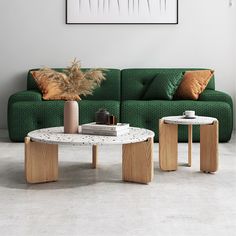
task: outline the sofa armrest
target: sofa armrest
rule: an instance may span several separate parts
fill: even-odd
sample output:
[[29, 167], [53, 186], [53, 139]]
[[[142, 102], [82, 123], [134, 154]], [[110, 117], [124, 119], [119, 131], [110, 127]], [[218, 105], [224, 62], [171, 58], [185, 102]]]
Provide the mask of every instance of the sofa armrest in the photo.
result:
[[200, 101], [214, 101], [225, 102], [229, 104], [232, 110], [233, 108], [233, 102], [231, 96], [223, 92], [214, 90], [207, 89], [200, 95], [199, 100]]
[[19, 101], [41, 101], [42, 99], [42, 95], [39, 91], [35, 90], [24, 90], [26, 91], [21, 91], [14, 94], [10, 96], [8, 103], [9, 105]]

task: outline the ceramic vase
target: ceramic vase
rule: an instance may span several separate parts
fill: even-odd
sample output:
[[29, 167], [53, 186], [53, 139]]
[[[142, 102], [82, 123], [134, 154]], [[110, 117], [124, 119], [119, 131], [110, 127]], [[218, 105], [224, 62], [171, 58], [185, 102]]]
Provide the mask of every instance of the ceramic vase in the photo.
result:
[[79, 111], [78, 102], [76, 101], [66, 101], [64, 105], [64, 133], [65, 133], [71, 134], [78, 133], [79, 117]]

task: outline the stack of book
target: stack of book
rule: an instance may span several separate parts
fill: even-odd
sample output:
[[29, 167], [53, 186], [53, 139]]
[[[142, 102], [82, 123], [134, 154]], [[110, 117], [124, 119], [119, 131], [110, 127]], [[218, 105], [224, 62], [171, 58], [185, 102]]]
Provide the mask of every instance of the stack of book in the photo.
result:
[[129, 131], [129, 124], [125, 123], [118, 123], [115, 125], [104, 125], [96, 124], [94, 121], [93, 123], [83, 124], [81, 127], [81, 132], [84, 134], [98, 135], [111, 136], [119, 136], [125, 134], [127, 134]]

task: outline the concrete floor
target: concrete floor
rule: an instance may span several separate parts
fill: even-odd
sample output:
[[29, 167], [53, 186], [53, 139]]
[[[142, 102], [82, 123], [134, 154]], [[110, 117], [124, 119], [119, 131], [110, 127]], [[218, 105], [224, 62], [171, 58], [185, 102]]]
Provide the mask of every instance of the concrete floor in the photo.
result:
[[90, 147], [60, 147], [59, 158], [60, 162], [59, 181], [54, 183], [31, 185], [26, 184], [24, 178], [24, 151], [22, 143], [10, 143], [5, 136], [5, 132], [0, 130], [0, 236], [33, 235], [100, 235], [127, 235], [131, 236], [146, 235], [181, 235], [194, 235], [198, 236], [205, 235], [235, 235], [236, 229], [236, 147], [236, 136], [234, 135], [230, 143], [220, 144], [220, 168], [216, 174], [206, 174], [199, 172], [199, 144], [193, 144], [193, 164], [191, 168], [185, 166], [187, 159], [187, 144], [179, 144], [179, 169], [175, 172], [160, 172], [158, 165], [158, 144], [155, 144], [154, 152], [155, 156], [155, 174], [154, 181], [148, 185], [125, 183], [121, 181], [121, 146], [104, 146], [99, 149], [99, 166], [97, 170], [90, 169], [91, 151]]

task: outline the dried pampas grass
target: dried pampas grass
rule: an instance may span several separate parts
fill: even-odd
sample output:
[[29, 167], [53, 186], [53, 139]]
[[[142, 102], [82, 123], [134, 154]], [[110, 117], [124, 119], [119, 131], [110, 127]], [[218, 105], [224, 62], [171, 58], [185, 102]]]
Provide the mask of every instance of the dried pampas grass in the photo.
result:
[[75, 93], [79, 95], [84, 95], [84, 96], [92, 94], [94, 89], [98, 86], [100, 86], [101, 82], [106, 79], [105, 76], [104, 71], [106, 70], [98, 69], [91, 69], [82, 73], [81, 68], [80, 62], [75, 59], [74, 60], [71, 65], [64, 72], [67, 76], [68, 80], [64, 81], [66, 82], [62, 84], [63, 89], [68, 92]]
[[74, 59], [70, 66], [65, 70], [63, 72], [59, 72], [49, 68], [44, 68], [37, 71], [33, 71], [32, 74], [43, 94], [43, 98], [47, 100], [80, 100], [80, 95], [86, 96], [87, 95], [91, 95], [96, 87], [100, 86], [101, 82], [106, 79], [104, 73], [105, 69], [92, 69], [82, 72], [80, 62]]

